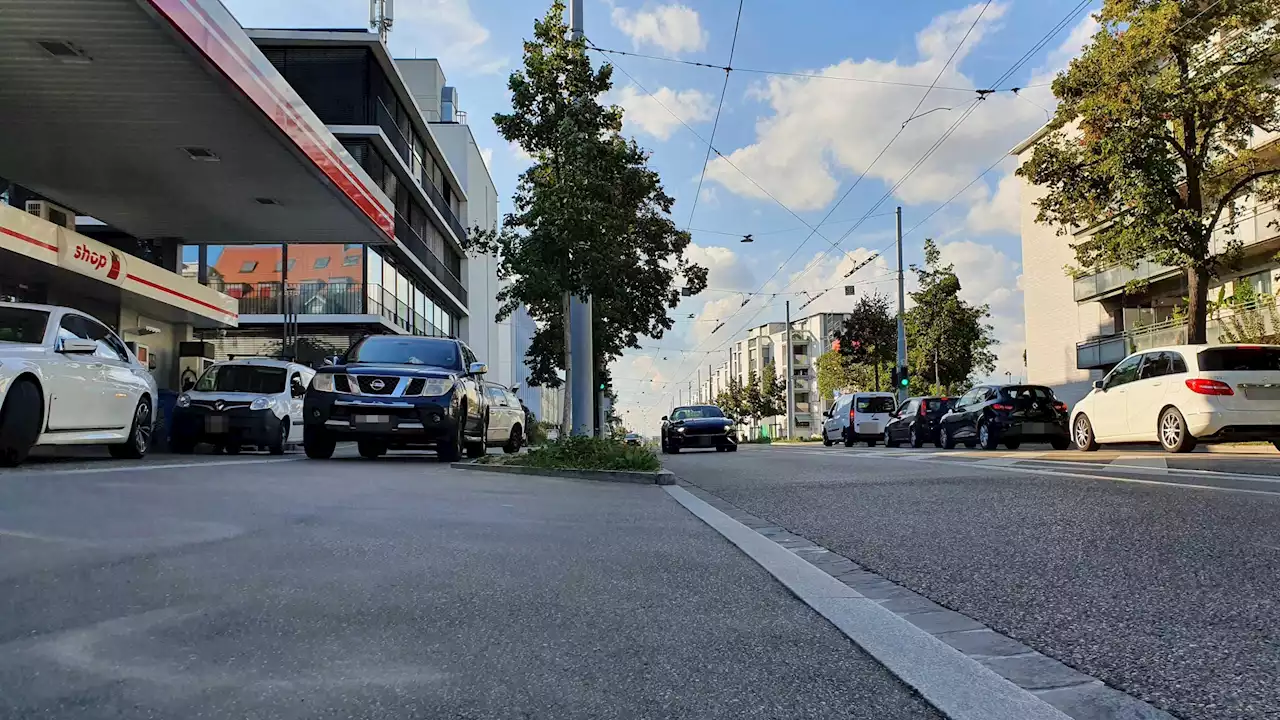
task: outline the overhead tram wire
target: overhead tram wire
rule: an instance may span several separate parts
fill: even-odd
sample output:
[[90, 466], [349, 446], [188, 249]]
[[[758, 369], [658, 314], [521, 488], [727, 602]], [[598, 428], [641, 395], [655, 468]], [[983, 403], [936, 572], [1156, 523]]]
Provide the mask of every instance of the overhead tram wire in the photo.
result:
[[[819, 227], [827, 222], [835, 211], [862, 181], [872, 169], [905, 131], [908, 122], [903, 122], [895, 134], [881, 150], [868, 166], [866, 167], [855, 181], [828, 211], [827, 213], [818, 224], [818, 226], [810, 226], [812, 229], [811, 233], [799, 244], [796, 247], [788, 257], [761, 285], [761, 292], [784, 267], [788, 265], [815, 234], [821, 235], [818, 230]], [[917, 104], [908, 115], [907, 121], [914, 117], [919, 110], [951, 64], [982, 18], [992, 2], [992, 0], [987, 0], [979, 13], [964, 35], [953, 50], [947, 61], [934, 77], [933, 81], [922, 95]], [[971, 105], [969, 109], [956, 124], [953, 124], [952, 129], [948, 134], [963, 121], [977, 104], [983, 96], [979, 95], [978, 99]], [[733, 313], [724, 323], [727, 325], [734, 320], [740, 313], [743, 308], [749, 303], [743, 303], [738, 310]], [[860, 226], [874, 210], [874, 208], [865, 215], [855, 227], [846, 232], [841, 238], [847, 237], [856, 227]], [[809, 224], [788, 208], [776, 198], [772, 198], [808, 226]], [[823, 235], [823, 239], [828, 241], [834, 248], [839, 249], [839, 241], [833, 243]], [[752, 317], [753, 321], [763, 310], [765, 306], [761, 306]], [[719, 153], [718, 154], [732, 166], [732, 162]], [[752, 180], [750, 181], [758, 187], [761, 187]], [[746, 177], [750, 179], [745, 173], [741, 173]], [[865, 260], [869, 262], [870, 258]], [[825, 257], [826, 251], [823, 252]], [[764, 191], [772, 197], [772, 195]], [[935, 150], [937, 146], [935, 143]]]
[[[686, 225], [686, 233], [692, 225], [713, 148], [714, 139], [720, 119], [729, 81], [739, 33], [744, 0], [739, 0], [739, 5], [736, 15], [728, 62], [724, 69], [725, 75], [721, 93], [710, 135], [707, 141], [707, 149], [696, 190], [691, 205], [689, 219]], [[663, 340], [659, 338], [658, 352], [660, 354]], [[588, 40], [588, 45], [594, 47], [593, 43]]]
[[[1058, 34], [1059, 34], [1064, 27], [1075, 19], [1084, 8], [1091, 4], [1092, 0], [1082, 0], [1045, 34], [1037, 43], [1033, 45], [1033, 49], [1024, 54], [1014, 64], [1011, 69], [1002, 74], [1000, 79], [1001, 83], [1028, 62], [1035, 52], [1042, 48]], [[980, 100], [971, 105], [966, 112], [957, 123], [953, 124], [952, 128], [939, 140], [944, 140], [953, 133], [958, 124], [968, 117], [980, 102]], [[940, 143], [936, 143], [913, 167], [911, 171], [909, 171], [908, 176], [916, 170], [929, 156], [933, 154], [940, 145]], [[895, 185], [887, 195], [891, 195], [906, 178], [905, 177]], [[857, 227], [856, 225], [848, 231], [842, 236], [841, 241], [855, 230]], [[788, 287], [809, 271], [805, 270], [794, 280], [786, 286]], [[872, 209], [878, 208], [883, 202], [885, 198], [883, 198], [875, 204]], [[763, 309], [762, 307], [752, 318], [752, 321]], [[977, 181], [976, 178], [970, 185]], [[980, 99], [986, 96], [980, 95]], [[811, 269], [814, 264], [810, 264]], [[999, 83], [993, 83], [994, 86]], [[959, 192], [956, 196], [958, 198]], [[883, 248], [882, 250], [878, 252], [883, 252]]]

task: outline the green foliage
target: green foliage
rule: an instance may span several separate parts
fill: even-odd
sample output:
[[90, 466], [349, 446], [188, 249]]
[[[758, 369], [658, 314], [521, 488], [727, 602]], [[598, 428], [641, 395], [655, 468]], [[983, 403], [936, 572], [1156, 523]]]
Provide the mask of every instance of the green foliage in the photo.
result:
[[584, 40], [569, 40], [562, 1], [555, 1], [544, 18], [534, 23], [534, 38], [524, 43], [524, 66], [509, 76], [513, 112], [493, 117], [500, 135], [534, 157], [536, 162], [520, 175], [509, 213], [498, 232], [478, 229], [471, 234], [468, 251], [499, 256], [498, 276], [507, 283], [497, 293], [501, 321], [523, 304], [539, 325], [525, 360], [531, 371], [530, 383], [556, 387], [561, 382], [556, 372], [563, 368], [564, 313], [562, 299], [565, 292], [592, 296], [596, 361], [604, 366], [626, 348], [637, 348], [640, 334], [659, 338], [674, 325], [667, 312], [681, 300], [678, 284], [699, 293], [706, 285], [706, 269], [682, 259], [691, 237], [677, 228], [669, 216], [674, 201], [663, 189], [658, 175], [647, 166], [649, 153], [621, 135], [623, 111], [617, 106], [601, 106], [599, 99], [612, 88], [612, 65], [592, 68]]
[[939, 251], [933, 240], [927, 239], [924, 245], [925, 264], [915, 270], [920, 288], [910, 294], [915, 304], [906, 314], [905, 321], [908, 343], [908, 363], [913, 394], [928, 388], [930, 393], [952, 393], [973, 383], [971, 377], [988, 374], [994, 370], [996, 357], [992, 349], [996, 344], [992, 326], [984, 322], [989, 316], [988, 306], [973, 306], [958, 297], [962, 286], [951, 264], [942, 265]]
[[541, 445], [547, 441], [548, 433], [548, 429], [554, 426], [550, 423], [544, 421], [540, 421], [532, 424], [526, 431], [526, 438], [529, 445], [534, 446]]
[[841, 328], [834, 337], [840, 344], [839, 354], [856, 364], [891, 364], [896, 361], [897, 341], [897, 318], [890, 310], [890, 298], [878, 293], [873, 295], [861, 295], [850, 311], [850, 317], [843, 321]]
[[773, 363], [768, 363], [765, 368], [763, 381], [753, 369], [748, 372], [748, 379], [745, 386], [735, 378], [731, 378], [726, 389], [716, 397], [715, 403], [727, 416], [739, 423], [749, 419], [758, 421], [763, 418], [784, 415], [786, 411], [786, 380], [778, 374]]
[[747, 407], [745, 389], [737, 378], [731, 378], [728, 383], [728, 387], [716, 396], [715, 403], [728, 417], [739, 423], [748, 417], [750, 413]]
[[764, 368], [764, 377], [760, 385], [757, 404], [752, 409], [752, 414], [757, 420], [767, 417], [786, 415], [786, 380], [778, 374], [776, 367], [773, 363], [767, 363]]
[[819, 356], [816, 360], [818, 388], [819, 395], [824, 398], [832, 398], [836, 390], [845, 391], [860, 386], [855, 363], [848, 357], [835, 350], [831, 350]]
[[569, 436], [545, 443], [542, 447], [530, 450], [527, 454], [507, 457], [505, 463], [540, 468], [609, 470], [656, 471], [661, 469], [661, 463], [650, 447], [627, 445], [619, 440], [580, 436]]
[[1214, 340], [1220, 342], [1274, 344], [1280, 341], [1280, 314], [1277, 310], [1275, 295], [1258, 293], [1250, 282], [1237, 282], [1232, 298], [1225, 298], [1225, 288], [1220, 288], [1217, 302], [1211, 304], [1211, 312], [1220, 325], [1222, 334]]
[[1215, 228], [1235, 232], [1226, 218], [1234, 201], [1252, 191], [1273, 198], [1280, 190], [1274, 157], [1248, 146], [1256, 128], [1280, 130], [1280, 90], [1274, 80], [1280, 72], [1280, 24], [1276, 24], [1276, 0], [1236, 0], [1207, 3], [1189, 0], [1105, 0], [1097, 17], [1101, 27], [1087, 48], [1052, 85], [1060, 101], [1048, 133], [1017, 173], [1047, 191], [1038, 203], [1038, 221], [1058, 226], [1061, 234], [1080, 228], [1095, 228], [1087, 239], [1073, 246], [1080, 266], [1091, 269], [1119, 263], [1133, 266], [1142, 258], [1184, 268], [1189, 287], [1188, 334], [1191, 343], [1205, 342], [1209, 275], [1238, 258], [1241, 243], [1233, 239], [1218, 253], [1211, 242]]

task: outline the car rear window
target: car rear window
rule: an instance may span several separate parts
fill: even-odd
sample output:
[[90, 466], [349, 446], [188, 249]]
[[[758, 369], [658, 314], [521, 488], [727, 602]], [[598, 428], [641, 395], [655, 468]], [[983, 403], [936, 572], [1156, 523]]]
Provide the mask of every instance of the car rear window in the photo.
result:
[[893, 399], [889, 397], [860, 397], [856, 399], [856, 412], [863, 413], [884, 413], [891, 412], [895, 409], [895, 404]]
[[935, 412], [949, 409], [951, 405], [950, 401], [937, 398], [928, 398], [923, 401], [926, 412]]
[[46, 311], [8, 307], [0, 309], [0, 342], [31, 344], [42, 344], [49, 315]]
[[1046, 387], [1040, 386], [1014, 386], [1001, 389], [1005, 398], [1014, 399], [1051, 400], [1055, 398], [1054, 397], [1052, 390]]
[[1198, 363], [1201, 370], [1206, 371], [1280, 371], [1280, 347], [1257, 347], [1235, 346], [1208, 349], [1198, 353]]

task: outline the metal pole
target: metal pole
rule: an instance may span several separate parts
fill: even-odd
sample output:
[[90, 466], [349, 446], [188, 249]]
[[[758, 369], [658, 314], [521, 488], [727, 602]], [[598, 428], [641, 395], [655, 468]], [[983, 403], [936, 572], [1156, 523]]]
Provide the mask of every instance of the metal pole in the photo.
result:
[[[905, 331], [904, 312], [905, 295], [904, 290], [902, 207], [898, 206], [895, 213], [896, 219], [898, 302], [897, 329], [897, 368], [905, 369], [907, 362], [907, 351]], [[901, 385], [894, 390], [899, 402], [905, 401], [906, 394]]]
[[[569, 365], [577, 370], [569, 379], [571, 392], [573, 435], [593, 435], [594, 405], [593, 371], [594, 365], [593, 342], [592, 302], [590, 296], [581, 297], [575, 296], [570, 298], [571, 344], [571, 359]], [[572, 0], [570, 7], [570, 19], [571, 39], [576, 40], [583, 38], [583, 0]]]
[[786, 402], [786, 439], [793, 439], [792, 434], [794, 411], [792, 332], [790, 309], [790, 302], [786, 301], [785, 305], [786, 335], [786, 376], [785, 380]]
[[697, 377], [698, 398], [698, 402], [705, 404], [705, 401], [702, 395], [701, 374], [700, 367], [696, 369]]

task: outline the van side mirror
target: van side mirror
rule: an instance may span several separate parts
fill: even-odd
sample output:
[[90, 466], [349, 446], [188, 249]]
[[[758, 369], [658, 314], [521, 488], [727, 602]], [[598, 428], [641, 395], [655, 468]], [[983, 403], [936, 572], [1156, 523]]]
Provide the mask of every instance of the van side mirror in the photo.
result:
[[1097, 380], [1092, 383], [1092, 388], [1105, 391], [1104, 380]]

